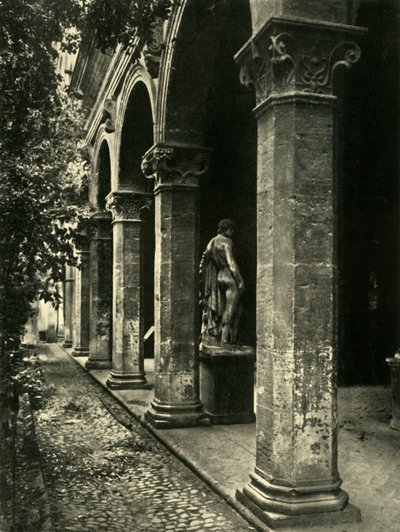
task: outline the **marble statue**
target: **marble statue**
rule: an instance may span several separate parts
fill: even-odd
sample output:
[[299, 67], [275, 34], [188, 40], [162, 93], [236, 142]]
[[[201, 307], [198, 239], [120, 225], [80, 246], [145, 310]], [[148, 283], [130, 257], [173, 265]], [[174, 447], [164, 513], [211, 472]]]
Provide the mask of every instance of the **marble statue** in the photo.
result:
[[235, 258], [232, 238], [235, 227], [233, 220], [225, 219], [218, 222], [218, 234], [210, 240], [202, 257], [200, 265], [200, 281], [201, 297], [200, 302], [202, 309], [202, 325], [201, 336], [203, 345], [214, 346], [229, 344], [236, 344], [240, 317], [242, 312], [241, 297], [244, 291], [244, 282]]

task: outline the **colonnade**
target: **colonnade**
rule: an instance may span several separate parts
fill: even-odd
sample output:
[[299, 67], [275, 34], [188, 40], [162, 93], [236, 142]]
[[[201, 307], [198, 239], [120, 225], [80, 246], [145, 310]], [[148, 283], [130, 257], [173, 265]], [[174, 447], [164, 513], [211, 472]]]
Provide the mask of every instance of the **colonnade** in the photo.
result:
[[[305, 2], [303, 9], [310, 7], [310, 20], [289, 17], [284, 2], [252, 3], [255, 33], [235, 57], [241, 68], [241, 81], [256, 91], [255, 117], [258, 123], [257, 202], [257, 423], [256, 467], [247, 485], [237, 493], [239, 500], [270, 526], [282, 526], [354, 521], [360, 518], [358, 510], [348, 504], [348, 496], [342, 489], [337, 464], [336, 342], [337, 334], [336, 292], [337, 288], [336, 213], [336, 113], [339, 101], [333, 94], [334, 74], [340, 68], [349, 68], [360, 59], [359, 38], [363, 30], [343, 24], [343, 12], [327, 13], [325, 3]], [[143, 357], [143, 238], [141, 211], [155, 201], [155, 375], [154, 398], [145, 417], [156, 428], [184, 427], [203, 423], [205, 418], [199, 396], [197, 277], [199, 250], [199, 187], [211, 153], [207, 147], [163, 141], [157, 143], [144, 155], [142, 169], [146, 177], [154, 180], [154, 195], [124, 190], [112, 191], [107, 197], [107, 209], [112, 213], [112, 223], [105, 213], [93, 219], [94, 228], [89, 245], [81, 249], [82, 267], [76, 278], [77, 323], [74, 355], [89, 354], [87, 368], [110, 367], [109, 388], [132, 389], [147, 387]], [[113, 280], [103, 277], [101, 264], [110, 260], [111, 239]], [[68, 324], [70, 310], [66, 312], [66, 342], [70, 342]], [[105, 318], [112, 294], [112, 317]], [[282, 4], [279, 14], [270, 6]], [[90, 252], [90, 268], [84, 266]], [[66, 298], [70, 297], [66, 280]]]

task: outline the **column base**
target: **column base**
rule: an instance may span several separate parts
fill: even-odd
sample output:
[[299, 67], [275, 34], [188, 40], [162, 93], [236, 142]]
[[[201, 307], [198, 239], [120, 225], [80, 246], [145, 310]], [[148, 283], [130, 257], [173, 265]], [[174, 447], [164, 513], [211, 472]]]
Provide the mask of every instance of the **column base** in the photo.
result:
[[78, 357], [82, 356], [86, 357], [89, 356], [89, 349], [87, 348], [79, 347], [75, 347], [72, 352], [72, 354], [74, 357]]
[[86, 370], [106, 369], [111, 369], [112, 365], [112, 361], [111, 360], [101, 359], [90, 358], [86, 361], [85, 366]]
[[64, 340], [63, 344], [62, 345], [63, 348], [71, 348], [73, 344], [72, 340]]
[[111, 371], [110, 376], [107, 381], [107, 386], [111, 389], [117, 390], [134, 389], [150, 389], [151, 385], [147, 383], [147, 381], [144, 373], [140, 373], [120, 374]]
[[273, 528], [297, 526], [311, 526], [360, 522], [362, 513], [355, 507], [348, 504], [348, 494], [340, 489], [341, 479], [329, 485], [298, 487], [289, 487], [272, 484], [254, 472], [249, 483], [242, 491], [237, 491], [236, 498], [249, 509], [261, 520]]
[[202, 405], [200, 402], [188, 405], [178, 405], [164, 404], [154, 399], [149, 409], [145, 414], [145, 418], [154, 428], [161, 429], [178, 428], [203, 425], [201, 426], [208, 426], [210, 422], [206, 414], [202, 409]]
[[400, 432], [400, 419], [394, 418], [392, 418], [390, 422], [390, 424], [391, 428], [395, 430], [399, 430]]

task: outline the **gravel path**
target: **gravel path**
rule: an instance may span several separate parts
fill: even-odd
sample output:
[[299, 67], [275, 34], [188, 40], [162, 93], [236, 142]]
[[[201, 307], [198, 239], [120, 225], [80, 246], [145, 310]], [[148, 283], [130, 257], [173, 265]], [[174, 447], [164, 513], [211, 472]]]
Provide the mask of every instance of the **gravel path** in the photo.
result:
[[40, 358], [47, 383], [46, 393], [48, 397], [46, 407], [37, 415], [37, 436], [42, 458], [43, 471], [49, 495], [54, 530], [75, 532], [90, 530], [113, 532], [154, 531], [219, 531], [223, 532], [255, 530], [207, 487], [204, 483], [163, 447], [80, 367], [65, 352], [56, 355], [44, 348]]

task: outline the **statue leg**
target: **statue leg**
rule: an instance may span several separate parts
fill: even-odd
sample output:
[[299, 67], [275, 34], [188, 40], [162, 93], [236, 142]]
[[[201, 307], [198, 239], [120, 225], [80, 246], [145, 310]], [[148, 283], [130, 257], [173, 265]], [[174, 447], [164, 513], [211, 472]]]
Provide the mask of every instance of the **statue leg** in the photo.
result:
[[226, 290], [226, 307], [222, 319], [222, 329], [221, 344], [228, 344], [232, 342], [232, 327], [236, 314], [239, 301], [240, 293], [237, 288], [236, 283], [230, 283]]

